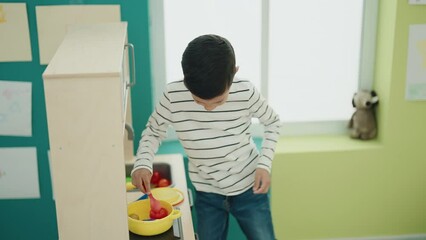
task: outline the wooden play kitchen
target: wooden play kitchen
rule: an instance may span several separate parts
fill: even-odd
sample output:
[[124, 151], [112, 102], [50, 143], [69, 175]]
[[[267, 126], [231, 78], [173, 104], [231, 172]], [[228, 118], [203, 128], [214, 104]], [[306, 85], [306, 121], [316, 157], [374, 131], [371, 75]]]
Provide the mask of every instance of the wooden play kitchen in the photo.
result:
[[[53, 190], [56, 207], [59, 237], [60, 240], [91, 239], [97, 240], [106, 239], [129, 239], [128, 212], [128, 205], [140, 196], [140, 192], [126, 193], [125, 165], [133, 164], [133, 142], [131, 132], [131, 124], [130, 88], [135, 82], [133, 46], [127, 42], [127, 22], [87, 25], [71, 25], [65, 38], [43, 74], [51, 159], [51, 170], [53, 178]], [[166, 162], [172, 166], [174, 186], [182, 191], [184, 199], [188, 199], [182, 156], [171, 155], [174, 161], [167, 162], [170, 157], [160, 158], [154, 162]], [[179, 206], [181, 214], [183, 231], [186, 239], [194, 239], [189, 201], [184, 201]]]

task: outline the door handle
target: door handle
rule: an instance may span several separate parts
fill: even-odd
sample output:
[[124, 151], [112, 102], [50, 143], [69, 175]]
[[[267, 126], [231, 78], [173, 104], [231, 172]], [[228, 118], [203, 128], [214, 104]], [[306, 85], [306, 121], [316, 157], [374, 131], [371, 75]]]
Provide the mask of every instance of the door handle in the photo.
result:
[[136, 83], [136, 79], [135, 62], [135, 58], [134, 45], [130, 43], [126, 43], [128, 44], [125, 44], [125, 49], [126, 47], [129, 48], [131, 51], [132, 60], [131, 63], [131, 70], [132, 72], [131, 77], [129, 83], [127, 83], [126, 87], [133, 87]]

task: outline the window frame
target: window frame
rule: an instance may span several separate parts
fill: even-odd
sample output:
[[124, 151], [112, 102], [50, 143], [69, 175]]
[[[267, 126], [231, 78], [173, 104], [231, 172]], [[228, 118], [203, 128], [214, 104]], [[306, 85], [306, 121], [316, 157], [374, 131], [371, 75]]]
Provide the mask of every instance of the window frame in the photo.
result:
[[[166, 86], [165, 47], [164, 16], [164, 4], [163, 0], [149, 0], [149, 22], [151, 67], [153, 107], [154, 109]], [[363, 0], [363, 4], [364, 8], [363, 12], [359, 72], [358, 89], [372, 89], [374, 80], [375, 54], [377, 29], [378, 7], [378, 0]], [[330, 135], [343, 134], [347, 132], [348, 121], [332, 121], [282, 122], [281, 131], [281, 136], [322, 135]], [[261, 79], [268, 79], [269, 41], [269, 0], [261, 0], [262, 7], [261, 12], [261, 28], [261, 64], [260, 68], [261, 74]], [[263, 135], [262, 126], [255, 122], [252, 127], [252, 131], [253, 135], [259, 137]], [[268, 81], [261, 81], [260, 91], [265, 98], [268, 99]], [[175, 133], [169, 131], [168, 139], [176, 139]]]

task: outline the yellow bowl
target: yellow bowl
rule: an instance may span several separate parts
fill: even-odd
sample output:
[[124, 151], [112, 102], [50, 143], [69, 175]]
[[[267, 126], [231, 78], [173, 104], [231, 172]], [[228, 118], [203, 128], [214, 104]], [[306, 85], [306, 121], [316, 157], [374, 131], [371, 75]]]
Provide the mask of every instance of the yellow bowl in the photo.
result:
[[[171, 204], [163, 200], [159, 200], [162, 207], [166, 209], [169, 215], [161, 219], [151, 220], [149, 215], [151, 209], [149, 199], [144, 199], [128, 204], [128, 222], [129, 230], [134, 233], [140, 235], [147, 236], [151, 236], [160, 234], [168, 230], [173, 224], [173, 220], [179, 218], [181, 214], [180, 210], [174, 209]], [[136, 215], [138, 219], [134, 219]]]

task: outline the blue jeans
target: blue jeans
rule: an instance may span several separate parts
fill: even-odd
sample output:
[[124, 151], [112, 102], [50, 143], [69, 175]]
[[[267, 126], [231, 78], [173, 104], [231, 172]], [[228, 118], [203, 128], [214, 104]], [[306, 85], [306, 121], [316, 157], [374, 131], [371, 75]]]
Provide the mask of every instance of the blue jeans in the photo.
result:
[[233, 215], [247, 238], [251, 240], [271, 240], [275, 239], [269, 203], [268, 194], [254, 194], [251, 188], [244, 193], [234, 196], [225, 196], [213, 193], [200, 192], [196, 191], [196, 197], [195, 206], [197, 213], [198, 224], [197, 233], [200, 240], [222, 240], [226, 239], [228, 230], [229, 212]]

